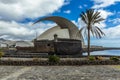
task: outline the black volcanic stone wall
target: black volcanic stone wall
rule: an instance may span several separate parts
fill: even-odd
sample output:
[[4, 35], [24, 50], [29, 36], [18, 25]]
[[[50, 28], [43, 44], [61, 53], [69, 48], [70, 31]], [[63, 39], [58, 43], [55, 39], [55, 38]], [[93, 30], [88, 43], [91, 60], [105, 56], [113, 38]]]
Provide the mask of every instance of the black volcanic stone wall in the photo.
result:
[[56, 42], [48, 40], [44, 41], [45, 40], [39, 41], [35, 41], [34, 43], [34, 47], [19, 47], [18, 46], [17, 51], [30, 52], [46, 53], [54, 53], [58, 55], [73, 55], [78, 54], [78, 53], [82, 55], [82, 45], [80, 40], [76, 40], [66, 39], [58, 39], [58, 41]]
[[57, 63], [52, 63], [47, 60], [42, 60], [38, 61], [40, 60], [33, 61], [35, 60], [29, 61], [23, 61], [25, 60], [21, 61], [9, 60], [10, 61], [6, 60], [0, 60], [0, 65], [12, 65], [16, 66], [14, 65], [19, 66], [27, 66], [40, 65], [44, 65], [42, 66], [49, 65], [120, 65], [120, 61], [105, 60], [97, 60], [93, 61], [87, 60], [61, 60]]
[[81, 54], [82, 56], [82, 46], [81, 41], [61, 41], [63, 42], [57, 41], [59, 42], [54, 42], [54, 46], [56, 51], [55, 50], [56, 54], [61, 55], [66, 55], [64, 54], [69, 55]]

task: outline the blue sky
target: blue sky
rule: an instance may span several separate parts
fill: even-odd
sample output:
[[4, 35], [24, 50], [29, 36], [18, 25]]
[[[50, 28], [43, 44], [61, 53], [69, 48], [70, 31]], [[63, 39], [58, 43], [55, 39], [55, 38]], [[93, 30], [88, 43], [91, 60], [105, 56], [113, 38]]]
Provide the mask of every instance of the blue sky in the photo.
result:
[[0, 38], [3, 38], [13, 40], [31, 40], [35, 38], [37, 32], [38, 36], [39, 35], [46, 30], [56, 25], [57, 24], [49, 22], [47, 23], [42, 22], [33, 26], [32, 24], [35, 20], [45, 16], [51, 16], [49, 15], [57, 16], [61, 16], [66, 18], [70, 20], [74, 23], [80, 28], [84, 25], [79, 16], [81, 12], [87, 10], [85, 9], [90, 9], [92, 8], [101, 12], [101, 16], [106, 20], [100, 23], [102, 24], [95, 24], [98, 26], [105, 32], [106, 36], [101, 39], [97, 39], [92, 37], [91, 44], [93, 45], [97, 45], [109, 47], [120, 47], [120, 6], [120, 0], [0, 0]]

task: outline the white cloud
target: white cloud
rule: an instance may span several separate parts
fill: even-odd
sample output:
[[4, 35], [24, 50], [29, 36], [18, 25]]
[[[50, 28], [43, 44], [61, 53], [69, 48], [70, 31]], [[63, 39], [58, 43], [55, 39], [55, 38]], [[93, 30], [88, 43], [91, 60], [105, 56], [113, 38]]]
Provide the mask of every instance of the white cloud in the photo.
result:
[[108, 21], [111, 22], [114, 24], [116, 24], [120, 23], [120, 18], [116, 18]]
[[118, 15], [120, 15], [120, 12], [118, 12]]
[[110, 16], [114, 14], [113, 13], [106, 10], [100, 9], [98, 10], [103, 18], [106, 19]]
[[107, 7], [113, 5], [117, 2], [120, 2], [120, 0], [91, 0], [94, 1], [94, 6], [91, 8], [102, 8]]
[[71, 21], [79, 28], [85, 27], [87, 25], [80, 19], [82, 18], [78, 18], [77, 21], [73, 20]]
[[32, 0], [0, 0], [0, 19], [3, 20], [13, 20], [17, 21], [21, 20], [25, 18], [35, 18], [40, 16], [44, 16], [48, 14], [53, 13], [55, 11], [56, 11], [64, 5], [64, 1], [66, 0], [34, 0], [36, 1]]
[[64, 13], [69, 14], [71, 13], [71, 10], [68, 10], [64, 11]]
[[82, 7], [81, 4], [78, 8], [82, 9], [83, 7], [87, 7], [87, 5], [85, 3]]
[[[120, 44], [120, 25], [115, 26], [111, 27], [113, 26], [110, 27], [109, 25], [109, 28], [106, 28], [107, 24], [104, 22], [106, 21], [102, 22], [102, 25], [105, 27], [101, 27], [103, 32], [107, 35], [102, 39], [98, 40], [97, 39], [93, 39], [91, 42], [91, 44], [104, 46], [109, 47], [120, 47], [119, 42]], [[96, 9], [101, 12], [101, 16], [106, 20], [108, 20], [109, 16], [117, 14], [114, 12], [112, 12], [102, 9], [107, 7], [113, 5], [117, 4], [116, 3], [116, 2], [120, 2], [120, 0], [91, 0], [94, 1], [94, 6], [92, 8]], [[118, 23], [119, 21], [119, 20], [117, 17], [116, 19], [110, 20], [109, 21], [109, 22]], [[100, 26], [99, 24], [98, 26]]]
[[[110, 47], [120, 47], [119, 42], [120, 44], [120, 25], [114, 26], [109, 26], [109, 28], [106, 28], [107, 25], [104, 20], [103, 22], [100, 23], [102, 24], [97, 24], [95, 25], [101, 28], [101, 29], [106, 35], [101, 39], [92, 38], [91, 43], [91, 45], [96, 45]], [[114, 14], [115, 13], [112, 13], [108, 11], [102, 9], [98, 10], [101, 12], [101, 16], [105, 19], [106, 19], [110, 16]], [[80, 28], [84, 26], [86, 26], [83, 21], [79, 18], [78, 17], [78, 21], [71, 21], [74, 23]], [[114, 20], [115, 19], [111, 20], [116, 22], [117, 20], [117, 23], [119, 19], [117, 18]], [[86, 39], [85, 42], [87, 41]]]
[[69, 5], [71, 0], [65, 0], [64, 5]]
[[34, 25], [33, 26], [31, 22], [30, 22], [26, 24], [24, 24], [18, 23], [14, 21], [10, 22], [0, 21], [0, 37], [2, 38], [16, 40], [31, 40], [35, 38], [36, 33], [36, 31], [38, 35], [39, 35], [47, 29], [54, 26], [55, 25], [57, 24], [51, 23], [42, 23]]
[[106, 38], [111, 39], [120, 39], [120, 25], [116, 25], [118, 26], [107, 28], [108, 29], [103, 29], [104, 33], [105, 31], [106, 37]]
[[[78, 18], [77, 22], [73, 20], [72, 21], [77, 27], [81, 28], [86, 26], [86, 24], [80, 19], [82, 18]], [[106, 27], [105, 21], [103, 21], [99, 24], [95, 24], [95, 26], [99, 26], [97, 27], [102, 28]]]
[[35, 36], [36, 32], [37, 32], [38, 36], [39, 35], [47, 29], [54, 26], [55, 25], [57, 24], [51, 23], [42, 23], [34, 25], [32, 25], [32, 22], [24, 23], [18, 23], [18, 21], [21, 21], [25, 19], [26, 18], [31, 18], [31, 19], [50, 14], [56, 11], [60, 11], [60, 8], [66, 4], [66, 5], [68, 4], [70, 0], [0, 0], [0, 38], [10, 39], [15, 40], [19, 39], [24, 40], [31, 40], [36, 37]]
[[119, 25], [105, 29], [102, 29], [102, 30], [105, 34], [105, 36], [101, 39], [95, 39], [95, 38], [91, 40], [91, 45], [97, 45], [107, 47], [120, 47], [120, 43], [119, 45], [120, 41], [120, 25]]
[[[105, 29], [106, 25], [103, 21], [101, 24], [96, 24], [96, 27], [97, 25], [100, 29], [101, 27], [101, 29], [105, 34], [106, 35], [105, 38], [108, 39], [120, 39], [120, 25], [114, 26], [115, 27], [106, 28]], [[80, 28], [86, 26], [84, 22], [83, 22], [79, 17], [78, 22], [72, 21], [74, 23]]]
[[[92, 45], [96, 45], [110, 47], [120, 47], [119, 43], [120, 41], [120, 25], [114, 26], [112, 28], [112, 26], [109, 28], [104, 28], [107, 26], [104, 21], [103, 23], [102, 21], [101, 25], [97, 24], [97, 26], [101, 28], [101, 29], [105, 34], [105, 36], [101, 39], [97, 40], [99, 39], [92, 38], [91, 43]], [[76, 24], [79, 28], [86, 26], [83, 21], [82, 21], [79, 17], [77, 22], [73, 21], [72, 22]], [[106, 15], [105, 18], [107, 18]]]
[[108, 18], [108, 17], [116, 14], [114, 13], [116, 12], [111, 12], [107, 10], [103, 9], [104, 8], [112, 5], [116, 3], [116, 2], [120, 2], [120, 0], [91, 0], [94, 1], [94, 6], [91, 7], [94, 8], [98, 11], [100, 12], [101, 17], [105, 19], [101, 24], [96, 24], [96, 25], [101, 27], [99, 28], [104, 28], [108, 25], [104, 22], [109, 19]]
[[84, 3], [84, 7], [87, 7], [86, 3], [85, 5]]
[[77, 24], [79, 28], [85, 27], [87, 25], [80, 19], [82, 18], [78, 18], [78, 20]]
[[78, 8], [82, 9], [83, 7], [80, 5]]
[[114, 13], [107, 11], [108, 10], [98, 9], [100, 10], [96, 10], [100, 12], [101, 17], [105, 19], [104, 21], [103, 21], [99, 24], [94, 24], [97, 26], [101, 28], [105, 28], [107, 25], [105, 22], [109, 16], [113, 15]]

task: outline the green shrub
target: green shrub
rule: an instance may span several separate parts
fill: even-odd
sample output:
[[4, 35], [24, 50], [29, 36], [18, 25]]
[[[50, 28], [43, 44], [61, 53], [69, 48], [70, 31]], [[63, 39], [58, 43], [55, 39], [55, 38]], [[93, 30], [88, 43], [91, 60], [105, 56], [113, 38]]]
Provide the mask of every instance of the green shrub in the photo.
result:
[[92, 61], [96, 59], [95, 58], [94, 56], [90, 56], [89, 59], [90, 60]]
[[48, 57], [48, 61], [54, 63], [58, 63], [60, 60], [61, 59], [57, 56], [55, 55], [51, 55]]
[[117, 57], [110, 57], [110, 60], [117, 61], [119, 61], [119, 58]]
[[4, 54], [1, 50], [0, 53], [0, 59]]

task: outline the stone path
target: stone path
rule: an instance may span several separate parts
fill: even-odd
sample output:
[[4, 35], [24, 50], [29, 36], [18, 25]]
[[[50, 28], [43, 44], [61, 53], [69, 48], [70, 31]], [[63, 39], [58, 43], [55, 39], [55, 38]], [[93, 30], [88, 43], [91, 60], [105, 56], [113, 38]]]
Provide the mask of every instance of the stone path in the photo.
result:
[[25, 66], [0, 66], [0, 80], [120, 80], [120, 65], [115, 66], [105, 65], [95, 65], [91, 66], [29, 66], [31, 67]]
[[8, 76], [5, 77], [1, 79], [0, 80], [10, 80], [17, 79], [17, 77], [29, 70], [32, 68], [30, 67], [25, 67], [21, 69], [16, 71]]

